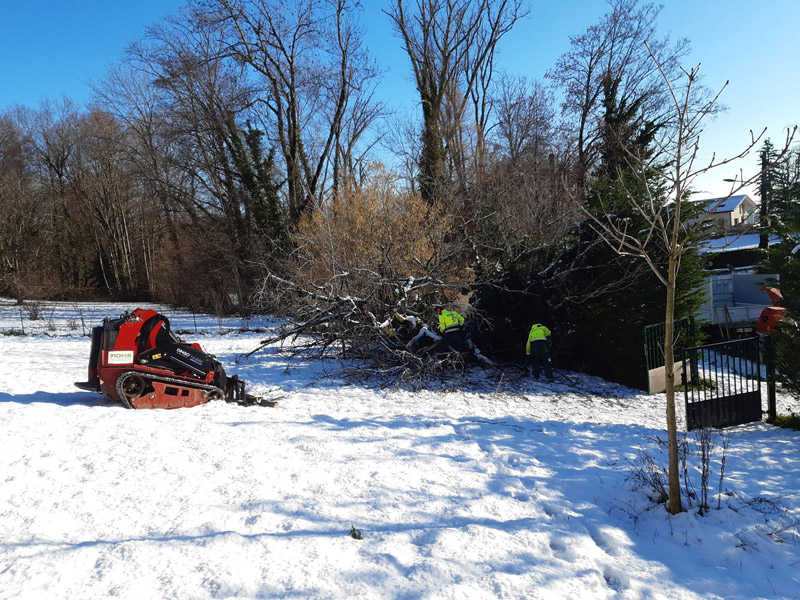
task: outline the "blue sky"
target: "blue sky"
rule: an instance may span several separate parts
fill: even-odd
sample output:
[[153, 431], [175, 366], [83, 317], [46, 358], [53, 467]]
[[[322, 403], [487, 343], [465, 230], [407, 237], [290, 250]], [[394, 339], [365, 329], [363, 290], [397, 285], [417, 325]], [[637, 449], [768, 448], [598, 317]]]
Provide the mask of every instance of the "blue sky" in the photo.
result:
[[[747, 144], [750, 129], [759, 131], [766, 126], [773, 141], [782, 140], [784, 127], [800, 122], [800, 82], [797, 53], [800, 2], [796, 0], [666, 0], [659, 24], [661, 32], [690, 39], [693, 50], [685, 66], [700, 64], [705, 84], [717, 91], [728, 79], [729, 83], [720, 100], [730, 108], [707, 126], [702, 139], [703, 156], [733, 154]], [[155, 23], [182, 5], [184, 0], [0, 0], [0, 110], [16, 103], [35, 107], [41, 99], [55, 99], [64, 94], [82, 104], [90, 99], [89, 81], [103, 76], [106, 66], [120, 58], [126, 45], [143, 34], [147, 25]], [[603, 0], [531, 0], [531, 14], [504, 39], [499, 50], [499, 65], [506, 70], [540, 78], [569, 45], [569, 36], [579, 34], [607, 10]], [[388, 18], [380, 12], [389, 3], [385, 0], [363, 0], [368, 46], [386, 72], [379, 94], [399, 109], [414, 106], [414, 89], [399, 41], [395, 38]], [[755, 155], [698, 180], [698, 187], [712, 195], [722, 195], [730, 188], [721, 179], [735, 177], [741, 168], [746, 177], [756, 168]]]

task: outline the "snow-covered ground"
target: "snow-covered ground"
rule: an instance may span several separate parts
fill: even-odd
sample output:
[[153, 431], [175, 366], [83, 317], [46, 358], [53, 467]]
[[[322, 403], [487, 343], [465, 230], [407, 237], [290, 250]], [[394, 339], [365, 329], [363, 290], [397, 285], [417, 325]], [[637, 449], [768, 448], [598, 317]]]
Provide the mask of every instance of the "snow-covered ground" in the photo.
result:
[[[264, 334], [245, 330], [271, 325], [166, 311], [175, 329], [221, 359], [229, 373], [239, 373], [256, 394], [280, 385], [287, 394], [278, 408], [243, 407], [217, 402], [190, 409], [132, 411], [72, 385], [85, 379], [89, 349], [88, 328], [135, 305], [44, 305], [40, 320], [32, 321], [9, 302], [0, 302], [0, 598], [439, 598], [720, 598], [800, 598], [800, 433], [757, 423], [730, 428], [722, 495], [718, 495], [721, 449], [714, 452], [710, 488], [712, 511], [701, 517], [695, 505], [676, 517], [655, 506], [630, 478], [640, 447], [662, 464], [665, 460], [655, 439], [664, 439], [664, 395], [649, 396], [597, 379], [567, 372], [550, 385], [490, 372], [473, 375], [464, 391], [414, 392], [346, 385], [336, 378], [336, 364], [292, 360], [270, 348], [236, 366], [234, 357], [254, 349]], [[800, 411], [796, 400], [780, 395], [779, 412]], [[689, 458], [690, 476], [699, 492], [698, 458]], [[362, 539], [348, 535], [354, 526]]]

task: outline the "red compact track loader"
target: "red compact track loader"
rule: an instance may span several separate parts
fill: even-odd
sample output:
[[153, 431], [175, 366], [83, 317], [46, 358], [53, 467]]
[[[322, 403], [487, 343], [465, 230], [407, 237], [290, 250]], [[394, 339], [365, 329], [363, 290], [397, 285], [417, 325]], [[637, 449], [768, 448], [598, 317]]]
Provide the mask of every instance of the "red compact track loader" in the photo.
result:
[[121, 402], [128, 408], [173, 408], [194, 406], [213, 400], [222, 400], [243, 405], [276, 406], [276, 402], [245, 394], [245, 384], [237, 376], [227, 377], [221, 363], [196, 344], [185, 343], [172, 333], [168, 319], [154, 310], [138, 308], [131, 313], [126, 313], [117, 319], [104, 318], [103, 325], [92, 328], [92, 339], [87, 382], [76, 382], [76, 386], [81, 389], [100, 393], [113, 400]]

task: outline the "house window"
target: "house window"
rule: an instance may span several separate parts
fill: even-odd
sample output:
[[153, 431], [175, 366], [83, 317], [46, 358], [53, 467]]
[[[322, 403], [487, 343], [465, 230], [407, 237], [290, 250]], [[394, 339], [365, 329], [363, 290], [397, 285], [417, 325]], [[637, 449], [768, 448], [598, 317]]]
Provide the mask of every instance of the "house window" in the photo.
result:
[[738, 218], [734, 218], [734, 226], [735, 226], [739, 224], [739, 220]]

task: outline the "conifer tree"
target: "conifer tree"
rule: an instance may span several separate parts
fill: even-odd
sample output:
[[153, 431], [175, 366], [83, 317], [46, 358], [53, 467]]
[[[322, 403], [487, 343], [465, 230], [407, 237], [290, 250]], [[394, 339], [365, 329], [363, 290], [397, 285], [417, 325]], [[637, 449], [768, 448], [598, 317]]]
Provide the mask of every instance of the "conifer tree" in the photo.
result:
[[[768, 174], [772, 203], [769, 224], [765, 229], [767, 235], [778, 235], [782, 241], [771, 248], [767, 265], [768, 272], [780, 274], [779, 285], [787, 311], [783, 322], [772, 334], [777, 358], [778, 378], [793, 395], [800, 396], [800, 305], [800, 248], [796, 235], [800, 230], [800, 147], [795, 147], [770, 170]], [[768, 139], [761, 150], [762, 160], [766, 155], [771, 160], [778, 156]]]

